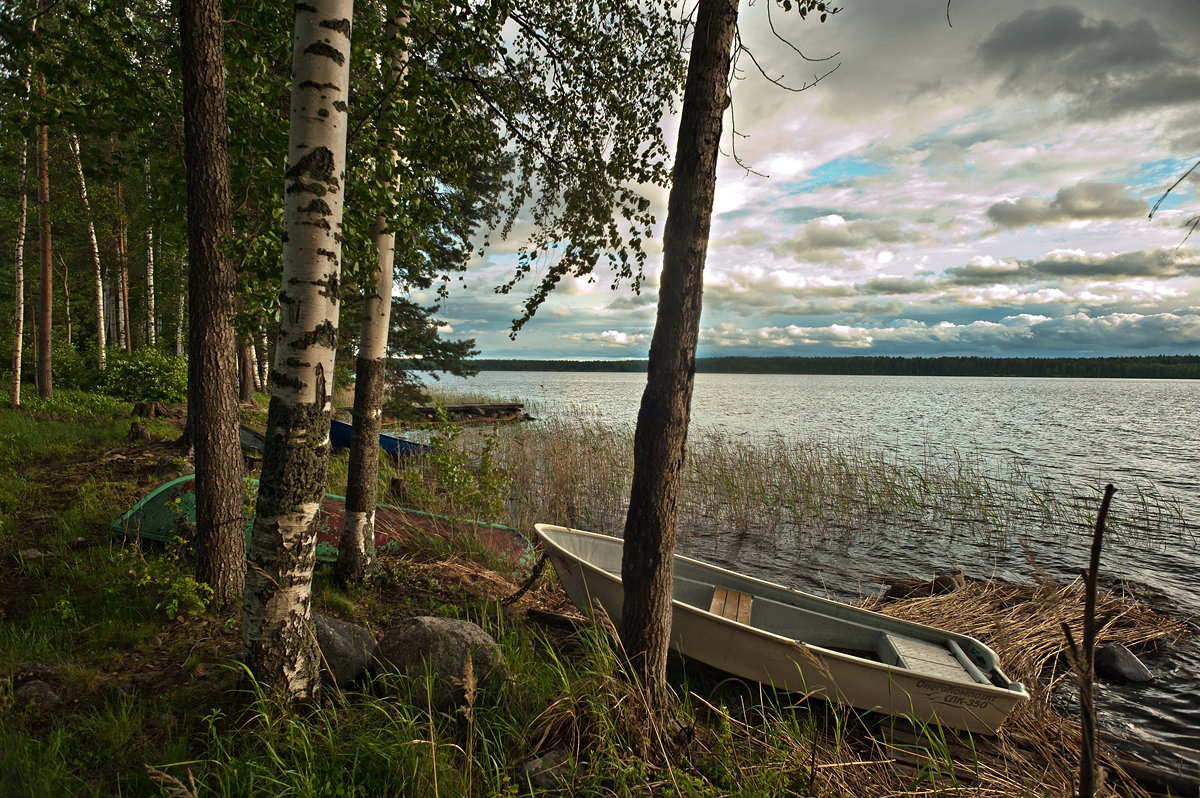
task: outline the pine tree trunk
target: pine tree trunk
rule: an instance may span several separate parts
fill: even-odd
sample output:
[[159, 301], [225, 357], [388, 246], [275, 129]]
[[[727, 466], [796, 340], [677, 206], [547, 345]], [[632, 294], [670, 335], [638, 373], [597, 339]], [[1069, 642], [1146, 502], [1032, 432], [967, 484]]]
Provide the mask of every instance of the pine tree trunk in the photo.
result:
[[289, 143], [285, 188], [281, 309], [264, 454], [243, 606], [243, 637], [246, 663], [259, 684], [292, 699], [311, 697], [319, 687], [319, 652], [311, 622], [311, 583], [316, 554], [316, 521], [325, 489], [330, 449], [329, 434], [339, 301], [342, 214], [349, 73], [351, 0], [310, 0], [296, 5]]
[[625, 589], [621, 634], [626, 652], [651, 695], [659, 697], [665, 684], [667, 651], [670, 638], [674, 548], [677, 499], [683, 471], [699, 328], [704, 265], [710, 229], [723, 113], [726, 108], [731, 46], [737, 20], [737, 0], [700, 0], [687, 75], [664, 237], [663, 267], [657, 319], [649, 354], [647, 386], [642, 398], [635, 435], [633, 481], [626, 525], [622, 572]]
[[243, 470], [238, 429], [236, 340], [233, 327], [237, 274], [223, 247], [232, 230], [232, 219], [221, 0], [187, 0], [180, 5], [180, 26], [182, 46], [187, 194], [190, 325], [188, 350], [189, 422], [185, 437], [193, 445], [196, 473], [196, 531], [197, 579], [212, 586], [217, 606], [229, 606], [243, 589], [246, 566], [242, 482]]
[[[362, 583], [371, 576], [376, 566], [376, 549], [374, 539], [374, 516], [377, 499], [379, 442], [390, 314], [392, 302], [395, 232], [389, 228], [387, 218], [380, 213], [371, 232], [377, 255], [375, 285], [364, 301], [359, 351], [356, 363], [356, 379], [351, 442], [344, 522], [335, 569], [336, 576], [344, 584]], [[406, 41], [399, 41], [400, 32], [407, 29], [408, 13], [401, 7], [388, 24], [389, 38], [398, 45], [391, 61], [390, 83], [398, 90], [403, 86], [408, 57]], [[382, 143], [381, 150], [389, 151], [394, 164], [396, 156], [394, 140]]]
[[[146, 233], [147, 254], [146, 271], [146, 310], [147, 314], [146, 329], [146, 344], [152, 348], [156, 346], [155, 282], [154, 271], [154, 233], [152, 225], [148, 223]], [[146, 207], [149, 212], [151, 193], [150, 160], [146, 158], [144, 162]]]
[[96, 311], [98, 369], [103, 371], [106, 364], [106, 349], [103, 276], [98, 245], [94, 227], [81, 158], [79, 138], [73, 131], [70, 136], [70, 146], [74, 159], [80, 186], [80, 197], [85, 214], [95, 273], [95, 282], [97, 302]]
[[19, 408], [21, 399], [21, 385], [22, 355], [24, 328], [24, 283], [23, 258], [26, 228], [27, 208], [26, 194], [28, 142], [23, 138], [20, 146], [18, 164], [18, 209], [14, 263], [15, 267], [14, 282], [15, 286], [14, 331], [12, 366], [11, 405]]
[[[38, 393], [41, 398], [49, 399], [53, 398], [52, 375], [52, 303], [53, 287], [51, 253], [51, 228], [49, 216], [49, 146], [48, 127], [41, 124], [38, 128], [38, 205], [40, 236], [40, 267], [41, 277], [40, 296], [41, 300], [38, 331]], [[46, 95], [44, 75], [38, 73], [39, 96], [44, 102]]]

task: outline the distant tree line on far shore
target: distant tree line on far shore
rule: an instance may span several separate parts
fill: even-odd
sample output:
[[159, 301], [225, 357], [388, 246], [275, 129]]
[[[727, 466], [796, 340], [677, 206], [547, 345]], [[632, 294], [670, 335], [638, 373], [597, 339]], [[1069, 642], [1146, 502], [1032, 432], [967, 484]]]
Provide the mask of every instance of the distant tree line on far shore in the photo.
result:
[[[852, 357], [730, 357], [698, 358], [695, 366], [699, 373], [888, 375], [933, 376], [1067, 377], [1084, 378], [1200, 379], [1200, 355], [1158, 355], [1135, 357], [1054, 358], [1002, 358], [967, 356], [923, 357], [860, 356]], [[483, 359], [472, 362], [483, 371], [645, 372], [647, 365], [646, 360], [624, 360], [592, 361], [515, 359]]]

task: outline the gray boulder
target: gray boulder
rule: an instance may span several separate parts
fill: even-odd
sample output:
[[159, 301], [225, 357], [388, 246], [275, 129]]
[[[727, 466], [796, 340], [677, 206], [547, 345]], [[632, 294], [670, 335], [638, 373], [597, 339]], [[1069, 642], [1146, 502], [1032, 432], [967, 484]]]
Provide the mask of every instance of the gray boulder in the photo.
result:
[[32, 679], [21, 683], [15, 689], [13, 695], [17, 704], [28, 706], [40, 706], [44, 708], [49, 708], [58, 704], [62, 701], [49, 684], [39, 679]]
[[357, 681], [364, 673], [374, 654], [377, 644], [370, 632], [361, 626], [313, 612], [313, 621], [319, 646], [323, 657], [322, 678], [325, 683], [340, 688]]
[[430, 698], [437, 705], [443, 707], [461, 704], [464, 699], [464, 687], [468, 658], [471, 663], [473, 677], [478, 688], [501, 681], [508, 675], [500, 648], [494, 639], [475, 624], [464, 620], [420, 616], [397, 622], [382, 635], [371, 666], [374, 675], [392, 672], [417, 680], [424, 680], [428, 672], [432, 677]]
[[535, 757], [523, 763], [531, 789], [545, 792], [565, 787], [571, 766], [570, 753], [563, 749], [554, 749], [540, 757]]
[[1134, 654], [1121, 644], [1113, 643], [1096, 650], [1095, 657], [1095, 668], [1097, 675], [1109, 681], [1119, 681], [1139, 683], [1149, 682], [1153, 680], [1153, 674]]

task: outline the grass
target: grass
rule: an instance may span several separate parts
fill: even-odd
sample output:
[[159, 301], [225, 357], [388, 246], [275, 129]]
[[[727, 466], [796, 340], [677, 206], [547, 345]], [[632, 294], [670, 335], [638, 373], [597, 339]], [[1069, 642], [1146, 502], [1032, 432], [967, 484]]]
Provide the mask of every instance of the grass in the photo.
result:
[[[691, 795], [1039, 795], [1068, 793], [1074, 726], [1038, 697], [1001, 739], [960, 737], [931, 726], [909, 725], [768, 691], [673, 659], [665, 713], [649, 713], [640, 688], [628, 676], [610, 624], [579, 619], [550, 574], [512, 608], [500, 604], [518, 585], [437, 539], [416, 550], [385, 556], [385, 577], [373, 589], [340, 590], [326, 565], [314, 575], [314, 608], [380, 630], [414, 613], [476, 621], [500, 643], [512, 678], [470, 689], [458, 707], [431, 706], [422, 681], [391, 678], [303, 706], [287, 706], [255, 688], [239, 665], [240, 614], [216, 615], [196, 602], [185, 550], [144, 547], [111, 537], [106, 525], [163, 475], [172, 429], [152, 425], [152, 444], [127, 443], [128, 407], [80, 397], [52, 406], [0, 411], [0, 433], [20, 445], [0, 447], [9, 478], [0, 483], [0, 511], [6, 516], [0, 578], [0, 796], [97, 795]], [[863, 519], [910, 518], [921, 501], [949, 502], [942, 520], [980, 515], [988, 534], [1001, 534], [1006, 521], [977, 511], [1027, 489], [1025, 476], [982, 487], [971, 462], [902, 467], [854, 447], [830, 445], [767, 452], [700, 437], [693, 448], [684, 504], [689, 527], [759, 534], [764, 505], [775, 506], [768, 533], [802, 525], [812, 534], [832, 534]], [[425, 510], [471, 509], [460, 500], [482, 488], [504, 491], [502, 520], [522, 529], [539, 519], [613, 532], [621, 527], [630, 471], [631, 436], [588, 420], [463, 430], [438, 463], [404, 463], [433, 482]], [[877, 608], [973, 634], [995, 644], [1011, 674], [1043, 687], [1061, 643], [1054, 624], [1077, 615], [1078, 593], [1073, 587], [1045, 583], [1018, 595], [1005, 586], [969, 585], [975, 620], [963, 618], [963, 596], [917, 598]], [[1135, 645], [1182, 633], [1145, 608], [1108, 596], [1108, 638]], [[45, 709], [18, 701], [13, 692], [30, 663], [43, 663], [63, 704]], [[564, 627], [534, 622], [531, 608], [574, 619]], [[488, 439], [496, 457], [480, 481], [478, 451]], [[1058, 497], [1038, 494], [1051, 515], [1067, 513]], [[1141, 794], [1115, 776], [1107, 794]], [[334, 462], [330, 474], [344, 483], [344, 466]], [[32, 547], [43, 557], [20, 556]]]

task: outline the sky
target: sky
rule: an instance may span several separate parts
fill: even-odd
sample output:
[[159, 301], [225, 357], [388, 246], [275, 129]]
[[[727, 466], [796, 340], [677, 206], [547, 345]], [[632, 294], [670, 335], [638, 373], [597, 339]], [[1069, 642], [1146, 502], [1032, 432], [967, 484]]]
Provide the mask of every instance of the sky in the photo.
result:
[[[787, 92], [761, 78], [747, 56], [741, 56], [725, 128], [707, 262], [698, 356], [1096, 356], [1200, 353], [1200, 232], [1186, 241], [1188, 220], [1200, 212], [1200, 167], [1147, 219], [1154, 202], [1200, 158], [1200, 8], [1196, 0], [1079, 0], [1057, 4], [1024, 0], [953, 0], [948, 12], [942, 0], [843, 0], [843, 10], [822, 25], [772, 10], [776, 28], [809, 57], [834, 56], [828, 63], [805, 63], [767, 29], [766, 0], [741, 2], [740, 37], [769, 74], [795, 86], [836, 64], [838, 69], [804, 93]], [[640, 293], [611, 289], [607, 273], [561, 285], [513, 341], [507, 334], [532, 281], [503, 296], [493, 291], [512, 274], [518, 241], [500, 245], [472, 264], [467, 280], [452, 292], [441, 315], [450, 338], [474, 338], [483, 358], [604, 359], [646, 358], [655, 320], [662, 239], [649, 242], [648, 279]], [[666, 215], [666, 190], [653, 193], [660, 227]], [[731, 112], [736, 123], [738, 164], [731, 156]], [[675, 118], [663, 121], [673, 146]]]

